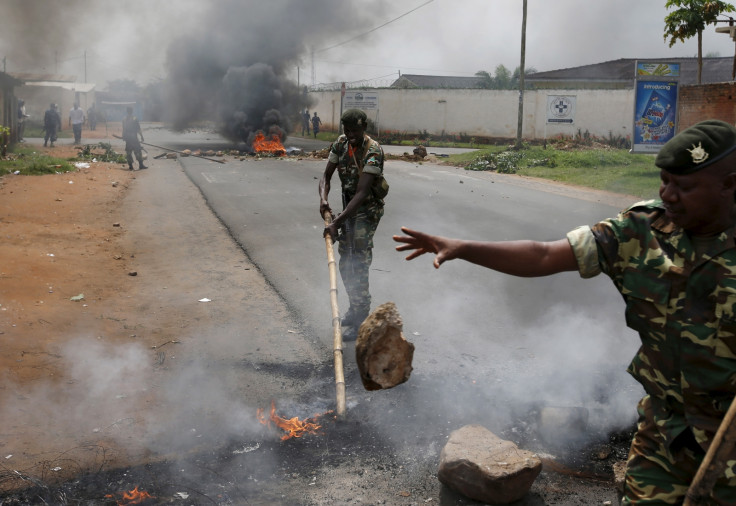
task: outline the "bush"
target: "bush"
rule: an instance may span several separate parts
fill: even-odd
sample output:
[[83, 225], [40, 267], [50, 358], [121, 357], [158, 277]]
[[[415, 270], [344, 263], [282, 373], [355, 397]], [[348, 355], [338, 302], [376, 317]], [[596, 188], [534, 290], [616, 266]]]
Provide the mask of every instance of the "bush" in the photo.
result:
[[520, 167], [520, 163], [524, 156], [522, 152], [518, 151], [503, 151], [498, 153], [486, 153], [478, 157], [465, 167], [466, 170], [487, 171], [495, 171], [501, 173], [513, 174], [517, 173]]

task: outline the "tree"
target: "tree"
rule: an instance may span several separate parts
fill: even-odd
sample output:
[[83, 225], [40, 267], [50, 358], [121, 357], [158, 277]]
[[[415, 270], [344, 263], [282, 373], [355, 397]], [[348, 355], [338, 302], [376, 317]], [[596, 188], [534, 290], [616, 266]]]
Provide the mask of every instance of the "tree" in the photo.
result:
[[494, 89], [512, 89], [511, 82], [512, 74], [503, 64], [499, 64], [495, 69], [494, 84]]
[[474, 76], [482, 78], [479, 83], [479, 87], [485, 89], [493, 89], [493, 76], [489, 72], [481, 70], [476, 72]]
[[732, 12], [736, 10], [733, 5], [719, 0], [666, 0], [665, 8], [678, 7], [665, 17], [665, 27], [664, 40], [669, 39], [669, 47], [673, 46], [678, 40], [682, 42], [696, 35], [698, 44], [698, 64], [697, 83], [701, 85], [702, 79], [702, 31], [708, 24], [715, 24], [719, 15], [725, 12]]

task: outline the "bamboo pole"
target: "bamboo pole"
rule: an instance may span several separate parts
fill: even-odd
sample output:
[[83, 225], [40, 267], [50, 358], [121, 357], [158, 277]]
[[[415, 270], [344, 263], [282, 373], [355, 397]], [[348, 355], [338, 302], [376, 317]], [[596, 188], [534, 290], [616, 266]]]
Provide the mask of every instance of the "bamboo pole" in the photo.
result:
[[694, 506], [708, 504], [708, 499], [717, 479], [722, 475], [726, 467], [728, 458], [736, 444], [736, 399], [731, 404], [719, 427], [703, 460], [686, 494], [683, 506]]
[[[346, 401], [345, 384], [343, 364], [343, 347], [342, 334], [337, 297], [337, 270], [332, 238], [328, 233], [325, 237], [326, 249], [328, 260], [330, 283], [330, 298], [332, 313], [333, 335], [333, 350], [335, 374], [337, 416], [341, 418], [345, 416], [346, 408]], [[326, 227], [332, 222], [331, 214], [327, 210], [323, 216]]]
[[[165, 147], [152, 144], [141, 141], [140, 144], [161, 149], [172, 152], [185, 155], [204, 159], [210, 161], [212, 161], [223, 164], [226, 162], [223, 160], [215, 159], [199, 155], [195, 155], [190, 153], [185, 153], [181, 151], [170, 148]], [[113, 133], [113, 137], [120, 139], [124, 139], [120, 136]]]

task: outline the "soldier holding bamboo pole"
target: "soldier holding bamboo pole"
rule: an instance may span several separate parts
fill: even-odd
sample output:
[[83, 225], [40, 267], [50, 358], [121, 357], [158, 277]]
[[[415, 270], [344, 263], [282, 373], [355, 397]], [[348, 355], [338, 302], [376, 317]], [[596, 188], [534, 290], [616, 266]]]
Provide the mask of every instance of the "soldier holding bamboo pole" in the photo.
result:
[[369, 270], [372, 260], [373, 237], [384, 212], [384, 199], [387, 189], [383, 175], [384, 156], [381, 145], [366, 135], [367, 117], [363, 110], [349, 109], [340, 117], [345, 132], [331, 145], [327, 165], [319, 184], [320, 206], [320, 216], [327, 212], [333, 215], [328, 199], [333, 174], [337, 170], [342, 188], [343, 211], [324, 229], [323, 235], [329, 234], [333, 240], [339, 241], [339, 270], [351, 305], [342, 320], [344, 340], [356, 340], [358, 328], [370, 312], [371, 296], [369, 290]]

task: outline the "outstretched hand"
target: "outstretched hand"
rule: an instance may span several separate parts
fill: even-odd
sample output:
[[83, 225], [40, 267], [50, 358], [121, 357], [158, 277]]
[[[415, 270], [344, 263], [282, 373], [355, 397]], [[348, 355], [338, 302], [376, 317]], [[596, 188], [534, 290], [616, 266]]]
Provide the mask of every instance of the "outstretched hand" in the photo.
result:
[[401, 227], [402, 232], [407, 235], [402, 236], [394, 235], [392, 240], [403, 244], [396, 247], [396, 251], [408, 251], [413, 250], [406, 258], [406, 260], [411, 260], [420, 256], [426, 253], [435, 253], [435, 257], [433, 263], [436, 269], [445, 261], [455, 258], [454, 251], [452, 246], [453, 240], [442, 237], [430, 235], [404, 227]]

